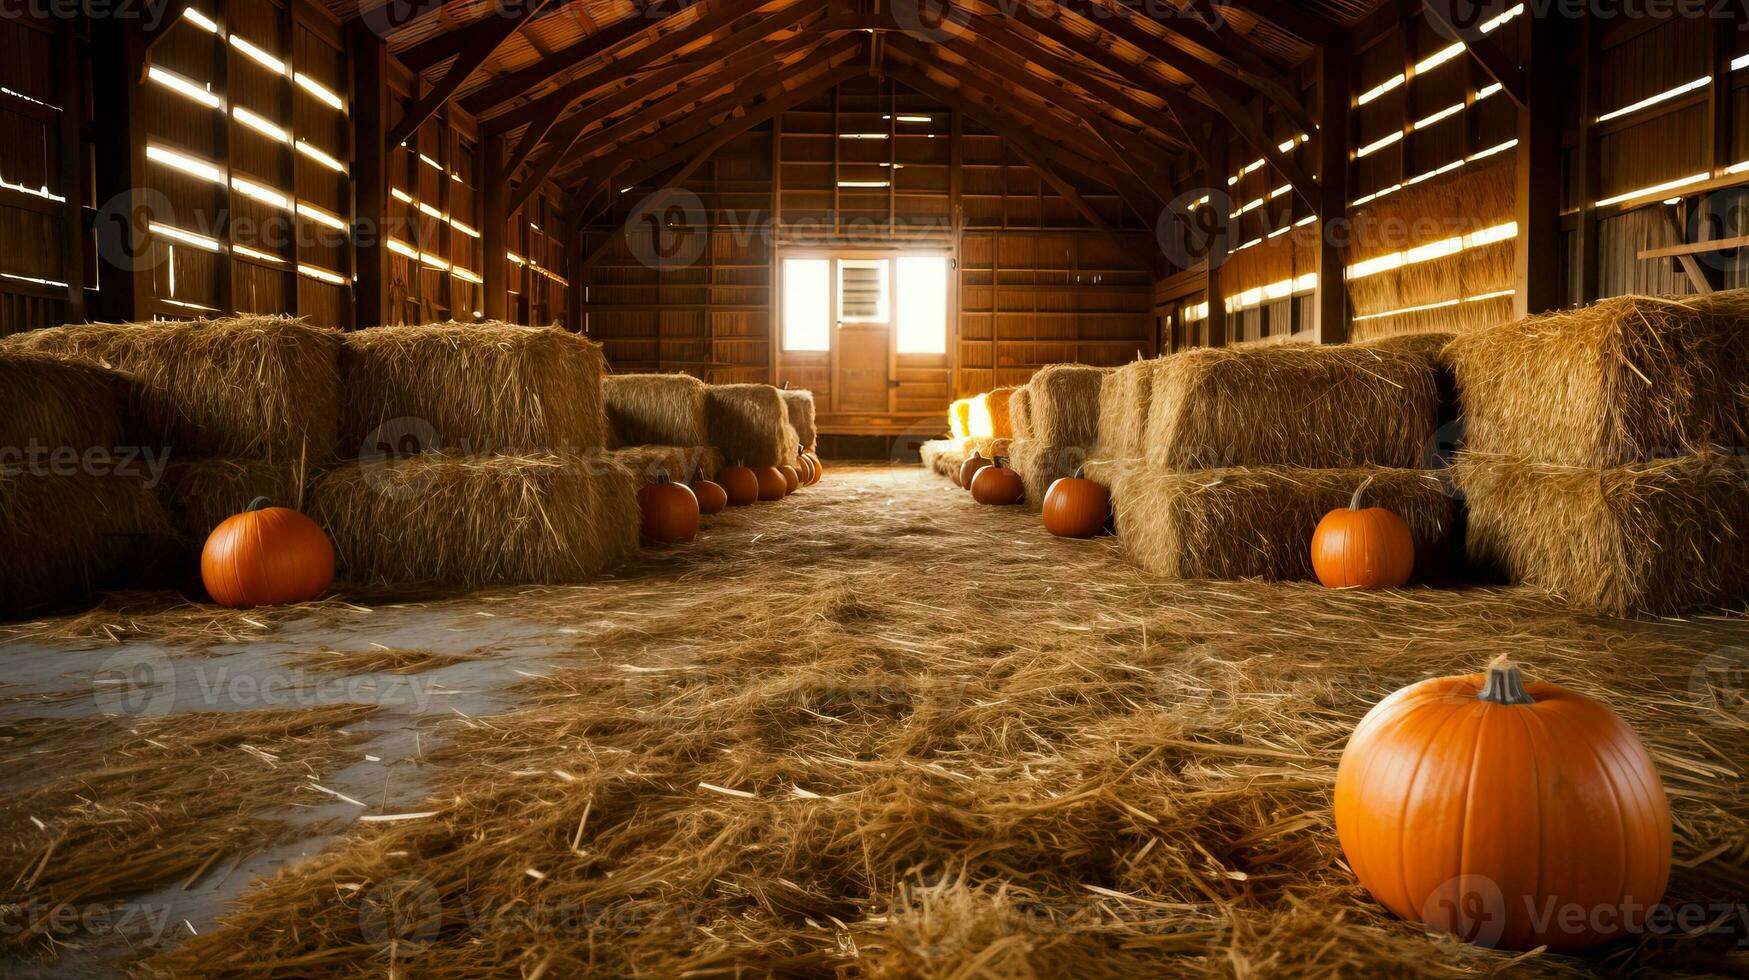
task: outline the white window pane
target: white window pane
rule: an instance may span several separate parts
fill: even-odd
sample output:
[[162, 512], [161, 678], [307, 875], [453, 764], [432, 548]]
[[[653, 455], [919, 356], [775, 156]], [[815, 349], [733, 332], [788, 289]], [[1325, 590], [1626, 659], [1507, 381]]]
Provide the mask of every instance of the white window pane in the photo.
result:
[[825, 259], [785, 259], [783, 265], [783, 349], [787, 351], [808, 351], [821, 352], [830, 350], [830, 261]]
[[948, 260], [940, 256], [901, 257], [898, 261], [898, 352], [910, 354], [943, 354], [947, 348]]

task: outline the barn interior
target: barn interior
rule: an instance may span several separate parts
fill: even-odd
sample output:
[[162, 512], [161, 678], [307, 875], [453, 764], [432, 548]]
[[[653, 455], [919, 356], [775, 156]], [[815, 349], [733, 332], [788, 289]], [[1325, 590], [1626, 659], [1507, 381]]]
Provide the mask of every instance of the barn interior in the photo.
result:
[[0, 883], [0, 971], [16, 977], [860, 977], [1745, 976], [1749, 959], [1749, 13], [1736, 4], [1599, 5], [1397, 0], [161, 0], [25, 5], [0, 20]]

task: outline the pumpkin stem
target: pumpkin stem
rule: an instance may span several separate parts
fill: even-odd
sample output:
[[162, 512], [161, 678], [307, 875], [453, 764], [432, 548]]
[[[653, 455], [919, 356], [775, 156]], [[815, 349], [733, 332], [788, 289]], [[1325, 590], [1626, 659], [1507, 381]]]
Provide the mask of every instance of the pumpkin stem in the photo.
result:
[[1084, 466], [1079, 466], [1073, 475], [1073, 479], [1084, 479], [1086, 478]]
[[670, 480], [670, 475], [664, 467], [663, 469], [658, 469], [655, 475], [655, 482], [659, 485], [669, 484]]
[[992, 464], [998, 469], [1003, 468], [1004, 464], [1009, 462], [1007, 457], [997, 456]]
[[266, 508], [270, 506], [269, 498], [265, 496], [257, 496], [245, 507], [245, 512], [255, 512]]
[[1356, 490], [1352, 496], [1349, 509], [1352, 511], [1359, 511], [1363, 509], [1362, 502], [1364, 493], [1373, 481], [1374, 477], [1368, 476]]
[[1484, 687], [1478, 695], [1478, 700], [1505, 705], [1527, 705], [1536, 703], [1527, 693], [1521, 671], [1503, 655], [1488, 666]]

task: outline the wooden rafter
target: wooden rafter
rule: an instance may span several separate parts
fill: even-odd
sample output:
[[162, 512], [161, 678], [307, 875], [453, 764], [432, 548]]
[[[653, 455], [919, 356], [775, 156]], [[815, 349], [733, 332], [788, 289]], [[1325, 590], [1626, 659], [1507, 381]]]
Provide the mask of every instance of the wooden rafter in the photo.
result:
[[1216, 0], [1210, 5], [1217, 10], [1222, 7], [1242, 10], [1284, 31], [1312, 44], [1324, 44], [1338, 38], [1343, 29], [1340, 25], [1293, 6], [1288, 0]]
[[462, 98], [462, 107], [477, 115], [488, 115], [493, 109], [584, 64], [599, 61], [604, 63], [598, 70], [617, 74], [650, 64], [675, 51], [702, 40], [762, 6], [762, 0], [733, 0], [711, 9], [683, 27], [661, 35], [644, 46], [621, 56], [618, 50], [646, 36], [680, 11], [698, 9], [697, 5], [677, 0], [660, 0], [641, 13], [633, 15], [523, 69], [519, 69]]
[[471, 27], [469, 45], [458, 54], [443, 78], [428, 92], [422, 95], [388, 135], [388, 145], [397, 146], [413, 135], [421, 125], [450, 100], [463, 84], [500, 46], [538, 11], [555, 0], [521, 0], [519, 9], [512, 13], [500, 11], [481, 26]]

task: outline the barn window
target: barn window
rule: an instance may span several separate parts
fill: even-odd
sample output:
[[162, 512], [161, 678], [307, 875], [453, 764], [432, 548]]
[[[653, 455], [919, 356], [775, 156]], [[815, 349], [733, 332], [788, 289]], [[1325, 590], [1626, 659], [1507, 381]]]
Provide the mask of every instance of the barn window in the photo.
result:
[[786, 259], [783, 264], [783, 348], [790, 351], [830, 351], [830, 261], [825, 259]]

